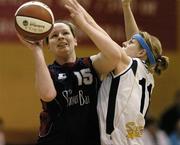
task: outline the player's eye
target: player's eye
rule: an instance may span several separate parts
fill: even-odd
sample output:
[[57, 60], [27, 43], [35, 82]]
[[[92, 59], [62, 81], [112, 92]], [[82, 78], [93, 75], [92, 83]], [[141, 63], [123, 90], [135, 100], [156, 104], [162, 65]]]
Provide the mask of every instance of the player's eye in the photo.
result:
[[64, 32], [63, 35], [67, 35], [71, 33], [68, 32]]
[[59, 36], [57, 34], [53, 34], [51, 37], [51, 38], [55, 38]]
[[134, 39], [130, 39], [129, 42], [129, 44], [132, 44], [134, 41]]

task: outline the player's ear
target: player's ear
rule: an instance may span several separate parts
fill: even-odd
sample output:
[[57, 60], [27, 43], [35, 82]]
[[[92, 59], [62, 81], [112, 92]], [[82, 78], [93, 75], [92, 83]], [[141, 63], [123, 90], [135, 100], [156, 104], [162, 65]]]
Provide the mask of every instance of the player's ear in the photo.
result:
[[78, 39], [74, 38], [75, 46], [77, 46], [77, 40]]
[[49, 49], [49, 38], [47, 36], [43, 41], [43, 45]]

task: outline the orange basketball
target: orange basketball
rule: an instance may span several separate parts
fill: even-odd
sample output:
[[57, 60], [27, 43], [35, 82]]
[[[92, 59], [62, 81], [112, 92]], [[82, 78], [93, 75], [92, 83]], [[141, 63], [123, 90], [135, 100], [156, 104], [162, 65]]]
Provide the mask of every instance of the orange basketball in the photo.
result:
[[54, 21], [54, 16], [50, 8], [45, 4], [41, 2], [35, 1], [31, 1], [25, 3], [18, 8], [15, 14], [15, 27], [18, 33], [25, 39], [29, 41], [38, 41], [43, 39], [48, 36], [48, 35], [51, 31], [53, 27]]

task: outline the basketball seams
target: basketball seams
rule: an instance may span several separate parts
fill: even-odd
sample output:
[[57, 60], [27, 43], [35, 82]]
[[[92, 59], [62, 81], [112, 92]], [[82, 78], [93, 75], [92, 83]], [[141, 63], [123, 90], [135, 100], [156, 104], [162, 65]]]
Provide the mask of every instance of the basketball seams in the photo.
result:
[[44, 39], [51, 31], [53, 27], [54, 21], [54, 16], [50, 8], [45, 4], [41, 2], [35, 1], [31, 1], [23, 4], [19, 7], [15, 13], [15, 27], [18, 33], [27, 40], [34, 41], [38, 41]]
[[[52, 26], [52, 23], [46, 20], [40, 19], [37, 17], [29, 16], [25, 15], [21, 14], [23, 15], [18, 15], [18, 18], [20, 16], [30, 18], [37, 19], [38, 21], [38, 19], [47, 23], [51, 24]], [[16, 15], [16, 17], [17, 17], [17, 16]]]
[[[26, 17], [26, 16], [24, 17], [23, 15], [23, 19], [21, 16], [17, 16], [16, 18], [17, 22], [16, 23], [21, 29], [26, 31], [26, 29], [28, 33], [30, 32], [31, 34], [31, 30], [29, 29], [37, 29], [35, 30], [37, 31], [33, 33], [35, 34], [43, 34], [47, 32], [52, 29], [52, 25], [53, 26], [51, 23], [41, 20], [40, 20], [36, 18]], [[23, 25], [19, 25], [23, 23], [22, 20], [24, 21], [26, 20], [28, 24], [27, 26]], [[34, 27], [34, 28], [32, 27], [34, 26], [29, 26], [31, 25], [36, 25], [37, 28]], [[38, 25], [38, 23], [40, 24], [42, 25]]]
[[51, 10], [48, 6], [41, 2], [35, 1], [31, 1], [29, 2], [28, 2], [24, 4], [21, 5], [17, 10], [15, 14], [15, 16], [16, 16], [20, 9], [26, 6], [30, 6], [34, 5], [35, 6], [39, 6], [45, 8], [43, 9], [48, 11], [48, 14], [49, 12], [52, 18], [52, 22], [54, 23], [54, 19], [53, 14]]

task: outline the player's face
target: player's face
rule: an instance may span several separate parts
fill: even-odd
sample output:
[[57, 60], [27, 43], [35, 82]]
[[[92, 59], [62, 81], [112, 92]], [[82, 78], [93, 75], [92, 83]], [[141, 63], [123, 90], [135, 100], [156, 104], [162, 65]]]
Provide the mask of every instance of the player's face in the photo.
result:
[[142, 49], [141, 48], [137, 40], [133, 39], [131, 39], [127, 41], [122, 43], [123, 48], [128, 56], [133, 57], [137, 57], [138, 52]]
[[52, 31], [49, 36], [49, 48], [55, 55], [60, 56], [69, 55], [73, 53], [74, 49], [77, 44], [77, 42], [72, 33], [68, 25], [67, 25], [63, 23], [56, 23], [55, 22], [54, 27]]

